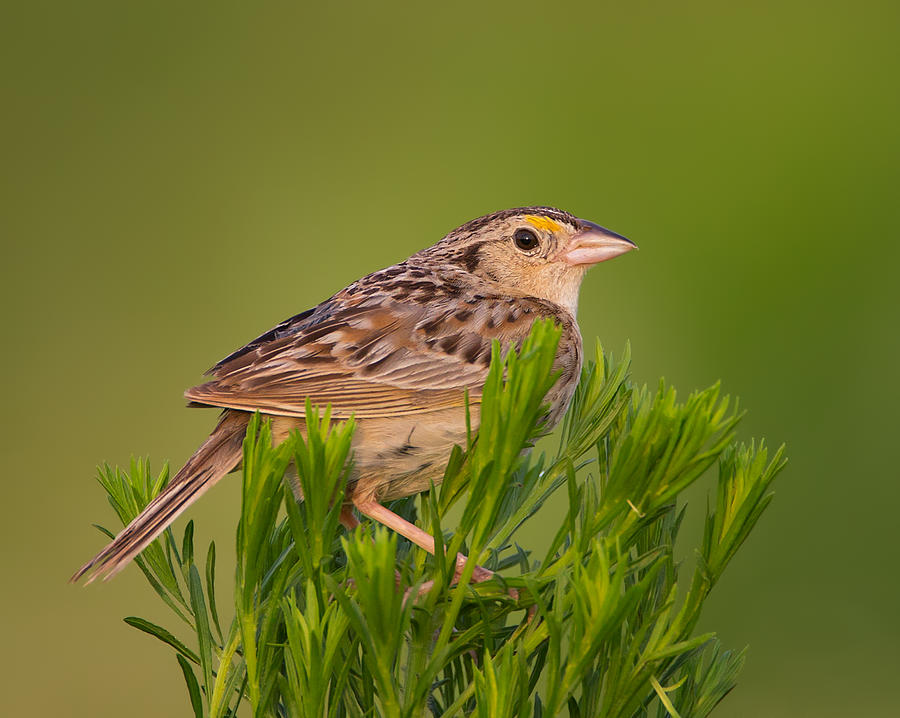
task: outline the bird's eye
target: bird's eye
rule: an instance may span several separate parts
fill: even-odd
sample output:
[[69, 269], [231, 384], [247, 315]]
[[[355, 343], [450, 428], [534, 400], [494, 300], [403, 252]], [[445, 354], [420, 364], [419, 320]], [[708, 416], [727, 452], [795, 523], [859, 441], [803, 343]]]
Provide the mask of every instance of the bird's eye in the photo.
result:
[[530, 251], [539, 246], [539, 240], [537, 236], [532, 230], [522, 228], [515, 231], [513, 238], [516, 247], [522, 251]]

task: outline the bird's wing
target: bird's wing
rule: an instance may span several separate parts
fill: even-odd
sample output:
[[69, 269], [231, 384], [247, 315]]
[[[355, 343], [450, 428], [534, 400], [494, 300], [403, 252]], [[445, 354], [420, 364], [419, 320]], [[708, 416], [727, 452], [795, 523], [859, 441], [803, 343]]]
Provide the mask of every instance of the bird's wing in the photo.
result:
[[466, 389], [472, 402], [477, 402], [489, 368], [492, 340], [499, 339], [504, 350], [525, 338], [535, 318], [548, 314], [543, 302], [479, 296], [473, 300], [447, 302], [436, 296], [433, 303], [400, 302], [383, 296], [376, 299], [342, 303], [337, 297], [313, 313], [290, 320], [231, 355], [211, 370], [216, 379], [186, 391], [186, 396], [193, 404], [263, 412], [278, 415], [304, 417], [307, 397], [315, 406], [331, 405], [334, 418], [368, 418], [407, 415], [464, 405]]

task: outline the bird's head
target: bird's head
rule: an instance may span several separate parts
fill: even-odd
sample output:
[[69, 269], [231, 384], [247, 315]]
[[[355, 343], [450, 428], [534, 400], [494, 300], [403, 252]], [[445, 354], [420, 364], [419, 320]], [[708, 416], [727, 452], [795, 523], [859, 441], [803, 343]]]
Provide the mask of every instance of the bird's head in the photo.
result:
[[633, 242], [596, 224], [551, 207], [528, 207], [500, 211], [471, 221], [453, 231], [435, 246], [423, 252], [440, 254], [475, 277], [497, 285], [505, 290], [549, 300], [575, 313], [580, 285], [586, 271], [590, 266], [637, 248]]

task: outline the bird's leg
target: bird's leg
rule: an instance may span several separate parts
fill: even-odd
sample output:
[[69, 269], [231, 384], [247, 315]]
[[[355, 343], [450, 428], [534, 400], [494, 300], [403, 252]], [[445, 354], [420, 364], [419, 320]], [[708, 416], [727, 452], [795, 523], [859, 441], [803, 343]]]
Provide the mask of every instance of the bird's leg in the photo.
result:
[[[354, 501], [354, 505], [364, 515], [378, 522], [395, 531], [434, 556], [435, 550], [434, 539], [430, 534], [399, 516], [380, 504], [372, 500]], [[480, 566], [475, 566], [471, 581], [475, 583], [490, 579], [494, 573]], [[462, 553], [457, 553], [456, 564], [452, 583], [457, 583], [468, 560]], [[431, 585], [431, 581], [420, 588], [420, 593], [427, 592]]]
[[353, 513], [351, 505], [347, 504], [342, 505], [339, 520], [340, 522], [348, 532], [353, 531], [360, 523]]
[[[351, 532], [361, 524], [353, 513], [352, 505], [348, 504], [344, 504], [341, 509], [340, 517], [340, 521], [347, 531]], [[398, 588], [402, 582], [402, 578], [399, 570], [395, 569], [395, 583]]]

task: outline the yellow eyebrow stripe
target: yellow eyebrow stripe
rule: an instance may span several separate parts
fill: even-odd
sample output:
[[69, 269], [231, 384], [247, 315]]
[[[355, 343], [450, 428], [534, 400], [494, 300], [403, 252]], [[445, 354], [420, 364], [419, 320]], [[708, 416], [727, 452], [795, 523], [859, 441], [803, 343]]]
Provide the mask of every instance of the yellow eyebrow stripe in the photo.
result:
[[561, 225], [548, 217], [536, 215], [526, 215], [525, 218], [531, 225], [539, 229], [546, 230], [552, 232], [556, 232], [561, 229]]

